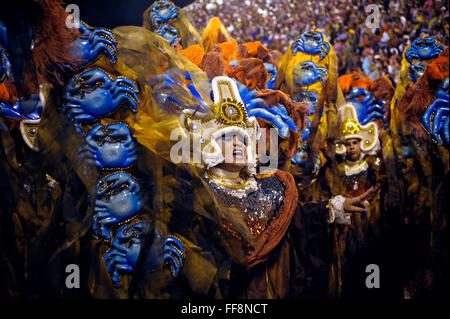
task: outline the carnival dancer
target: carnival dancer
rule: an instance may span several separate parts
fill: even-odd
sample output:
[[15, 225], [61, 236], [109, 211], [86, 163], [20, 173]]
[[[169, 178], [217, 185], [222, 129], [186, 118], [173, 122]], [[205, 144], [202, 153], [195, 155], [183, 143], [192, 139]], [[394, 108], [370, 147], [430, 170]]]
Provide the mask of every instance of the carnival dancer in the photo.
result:
[[[318, 297], [327, 293], [323, 286], [329, 274], [317, 264], [317, 257], [329, 256], [329, 224], [335, 222], [346, 222], [348, 214], [344, 211], [359, 212], [365, 209], [360, 206], [365, 198], [371, 194], [372, 190], [350, 200], [340, 195], [323, 202], [298, 204], [298, 190], [291, 174], [274, 168], [268, 168], [261, 174], [256, 173], [257, 160], [255, 148], [258, 130], [256, 118], [249, 116], [240, 96], [235, 80], [224, 76], [214, 77], [211, 83], [214, 101], [207, 112], [186, 108], [180, 115], [180, 121], [186, 129], [190, 140], [200, 148], [192, 150], [191, 159], [201, 158], [200, 162], [191, 162], [193, 194], [193, 211], [180, 210], [188, 224], [179, 226], [184, 237], [188, 237], [203, 250], [202, 256], [208, 256], [214, 273], [209, 272], [209, 280], [202, 270], [183, 270], [182, 276], [195, 276], [206, 282], [202, 288], [203, 294], [212, 295], [219, 298], [228, 297], [254, 298]], [[186, 266], [191, 263], [189, 250], [186, 255]], [[146, 145], [142, 131], [137, 138]], [[172, 212], [172, 218], [183, 218], [179, 216]]]

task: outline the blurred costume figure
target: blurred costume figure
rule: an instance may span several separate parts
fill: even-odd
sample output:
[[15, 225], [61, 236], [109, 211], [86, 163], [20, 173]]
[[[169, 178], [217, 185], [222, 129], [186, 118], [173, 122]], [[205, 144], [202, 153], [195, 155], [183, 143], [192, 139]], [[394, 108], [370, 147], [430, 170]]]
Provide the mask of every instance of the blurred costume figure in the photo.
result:
[[185, 48], [192, 45], [197, 45], [202, 46], [201, 38], [197, 30], [193, 26], [182, 10], [171, 1], [167, 0], [157, 0], [143, 13], [143, 27], [159, 35], [169, 41], [171, 46], [180, 44], [182, 48]]
[[48, 250], [42, 246], [40, 239], [51, 226], [51, 221], [55, 214], [57, 202], [61, 192], [60, 186], [45, 165], [39, 152], [38, 135], [41, 120], [50, 87], [59, 87], [63, 81], [64, 73], [73, 67], [80, 60], [70, 52], [71, 44], [80, 35], [77, 29], [70, 30], [65, 27], [66, 13], [60, 1], [20, 1], [1, 3], [0, 18], [0, 161], [1, 200], [0, 213], [0, 267], [2, 275], [0, 279], [0, 295], [4, 297], [31, 297], [36, 295], [39, 285], [34, 283], [39, 281], [39, 275], [46, 265], [40, 258], [48, 255]]
[[[350, 74], [339, 77], [339, 84], [345, 96], [346, 101], [353, 103], [359, 122], [364, 125], [373, 120], [384, 120], [384, 113], [386, 113], [386, 109], [384, 107], [385, 101], [377, 99], [373, 96], [372, 91], [375, 91], [378, 87], [382, 87], [380, 82], [389, 81], [386, 79], [378, 79], [376, 83], [369, 78], [357, 73]], [[388, 88], [382, 88], [386, 90]]]
[[[293, 173], [302, 192], [302, 199], [307, 200], [319, 200], [322, 195], [326, 197], [337, 193], [333, 188], [334, 182], [329, 179], [330, 174], [326, 172], [329, 168], [330, 172], [335, 171], [334, 144], [329, 142], [337, 139], [338, 124], [337, 117], [337, 107], [345, 102], [338, 84], [337, 73], [337, 59], [332, 46], [324, 35], [318, 30], [310, 30], [301, 34], [299, 38], [295, 41], [281, 59], [278, 68], [275, 87], [290, 95], [295, 102], [305, 102], [309, 107], [307, 114], [307, 126], [303, 130], [302, 139], [298, 144], [297, 154], [288, 165], [288, 169]], [[320, 181], [316, 186], [315, 181]]]
[[[145, 208], [144, 188], [139, 181], [137, 145], [125, 120], [119, 113], [126, 114], [126, 107], [136, 112], [139, 105], [138, 88], [135, 82], [114, 69], [123, 66], [122, 57], [118, 65], [117, 42], [112, 30], [92, 28], [79, 21], [70, 30], [65, 24], [68, 17], [60, 1], [38, 1], [22, 1], [2, 7], [1, 24], [1, 63], [2, 167], [2, 175], [2, 187], [6, 205], [2, 206], [2, 234], [6, 235], [2, 252], [2, 269], [14, 270], [5, 272], [7, 280], [2, 280], [2, 293], [11, 296], [92, 296], [96, 297], [129, 296], [126, 286], [129, 282], [121, 276], [133, 272], [136, 265], [140, 265], [139, 254], [143, 245], [148, 245], [148, 259], [142, 258], [142, 268], [147, 269], [164, 268], [168, 278], [178, 275], [185, 247], [177, 236], [164, 236], [156, 231]], [[87, 276], [81, 284], [83, 288], [75, 291], [65, 286], [65, 266], [76, 263]], [[147, 233], [155, 239], [147, 243]], [[151, 36], [151, 43], [157, 43], [155, 36]], [[151, 33], [141, 28], [142, 33]]]
[[[176, 295], [176, 289], [170, 290], [170, 284], [181, 271], [185, 253], [184, 240], [174, 234], [168, 234], [166, 224], [156, 225], [153, 204], [153, 166], [148, 158], [150, 154], [141, 151], [139, 143], [133, 135], [134, 118], [142, 111], [151, 109], [154, 102], [151, 98], [145, 76], [149, 72], [156, 76], [170, 61], [167, 50], [174, 54], [168, 43], [148, 30], [138, 27], [119, 27], [102, 35], [114, 42], [114, 55], [104, 55], [93, 61], [67, 80], [63, 94], [62, 106], [52, 108], [53, 116], [61, 118], [59, 125], [47, 126], [41, 133], [42, 140], [49, 143], [49, 137], [63, 135], [66, 140], [73, 141], [68, 145], [59, 145], [57, 150], [69, 158], [70, 166], [76, 173], [77, 192], [82, 194], [71, 213], [78, 217], [66, 220], [66, 227], [74, 228], [51, 258], [49, 270], [68, 260], [77, 260], [88, 275], [82, 284], [86, 288], [77, 293], [81, 296], [92, 296], [96, 298], [132, 298], [137, 296], [149, 298], [165, 297]], [[56, 292], [60, 279], [56, 276], [49, 278], [52, 285], [49, 294]], [[74, 181], [69, 180], [67, 184], [72, 187]], [[62, 294], [71, 294], [63, 289]], [[133, 63], [139, 60], [139, 66]], [[56, 151], [49, 148], [49, 152]]]
[[[298, 192], [292, 175], [281, 170], [267, 169], [258, 174], [255, 152], [258, 125], [255, 117], [251, 116], [240, 94], [237, 82], [225, 76], [213, 77], [211, 87], [195, 85], [196, 89], [191, 89], [191, 96], [181, 104], [184, 82], [176, 81], [177, 75], [169, 70], [153, 88], [152, 93], [156, 100], [164, 102], [163, 95], [171, 96], [171, 100], [158, 106], [162, 109], [177, 114], [184, 128], [180, 133], [195, 149], [187, 148], [188, 158], [184, 148], [177, 142], [179, 152], [172, 153], [170, 161], [177, 164], [176, 170], [167, 163], [161, 177], [157, 182], [163, 190], [160, 206], [170, 220], [168, 226], [190, 242], [181, 276], [189, 283], [190, 294], [220, 298], [233, 297], [246, 298], [272, 298], [326, 296], [330, 258], [330, 244], [329, 223], [345, 221], [342, 196], [315, 203], [298, 204]], [[169, 151], [161, 151], [162, 144], [153, 142], [146, 129], [151, 124], [150, 115], [148, 119], [142, 118], [136, 122], [138, 140], [149, 149], [159, 145], [161, 156], [167, 156]], [[169, 106], [172, 102], [183, 107], [170, 111]], [[213, 101], [208, 101], [208, 92], [212, 92]], [[192, 76], [189, 71], [192, 84], [199, 84]], [[172, 149], [173, 141], [163, 146]], [[173, 172], [177, 178], [172, 177], [169, 172]]]
[[403, 252], [403, 261], [409, 265], [408, 279], [404, 281], [405, 293], [411, 297], [424, 297], [448, 294], [448, 288], [440, 284], [448, 279], [448, 245], [444, 237], [448, 235], [445, 225], [447, 221], [448, 199], [446, 195], [448, 191], [448, 149], [449, 145], [448, 130], [448, 47], [444, 51], [441, 46], [426, 39], [416, 39], [415, 45], [405, 49], [405, 57], [402, 63], [402, 70], [406, 69], [405, 65], [410, 65], [410, 61], [420, 60], [427, 63], [422, 75], [416, 81], [407, 84], [403, 95], [399, 96], [397, 104], [391, 104], [391, 112], [396, 112], [394, 120], [396, 131], [393, 131], [397, 148], [397, 165], [403, 169], [398, 173], [399, 190], [405, 205], [400, 208], [405, 217], [405, 221], [402, 225], [403, 231], [413, 237], [416, 249]]
[[[347, 173], [346, 147], [341, 139], [336, 150], [343, 157], [343, 161], [339, 164], [340, 179], [346, 182], [342, 186], [350, 192], [357, 193], [360, 188], [375, 186], [377, 191], [367, 208], [367, 213], [354, 218], [351, 225], [338, 229], [337, 238], [337, 247], [339, 262], [342, 269], [343, 280], [340, 296], [346, 298], [352, 298], [356, 296], [365, 296], [370, 298], [382, 296], [387, 296], [400, 299], [403, 294], [401, 280], [395, 273], [399, 270], [393, 256], [398, 255], [401, 248], [392, 244], [399, 230], [395, 227], [396, 221], [389, 209], [396, 199], [390, 196], [391, 185], [386, 181], [395, 177], [397, 169], [389, 123], [390, 117], [389, 106], [394, 93], [394, 89], [391, 82], [386, 78], [379, 78], [374, 81], [357, 72], [339, 77], [339, 82], [347, 102], [348, 118], [355, 118], [351, 120], [357, 129], [349, 131], [362, 133], [361, 127], [371, 127], [371, 135], [377, 134], [376, 142], [371, 150], [367, 152], [367, 146], [356, 141], [349, 141], [353, 150], [360, 146], [362, 160], [355, 161], [360, 165], [352, 166], [358, 174]], [[365, 267], [372, 262], [386, 269], [381, 284], [382, 289], [375, 291], [369, 291], [362, 283]]]
[[[347, 103], [340, 107], [339, 112], [341, 121], [341, 136], [336, 146], [336, 153], [343, 158], [338, 167], [339, 177], [343, 183], [344, 192], [346, 197], [352, 197], [359, 196], [370, 188], [377, 190], [372, 197], [364, 203], [365, 211], [353, 216], [352, 220], [349, 219], [347, 225], [336, 225], [336, 248], [337, 268], [340, 274], [338, 278], [338, 297], [343, 298], [368, 297], [372, 295], [376, 296], [379, 291], [367, 289], [365, 282], [367, 265], [374, 263], [378, 265], [384, 265], [382, 257], [385, 250], [383, 239], [385, 224], [382, 196], [382, 191], [378, 191], [382, 185], [384, 177], [382, 157], [380, 153], [380, 146], [378, 124], [374, 121], [369, 121], [363, 125], [359, 122], [355, 104]], [[388, 296], [390, 292], [386, 284], [383, 288], [383, 293], [378, 294]]]

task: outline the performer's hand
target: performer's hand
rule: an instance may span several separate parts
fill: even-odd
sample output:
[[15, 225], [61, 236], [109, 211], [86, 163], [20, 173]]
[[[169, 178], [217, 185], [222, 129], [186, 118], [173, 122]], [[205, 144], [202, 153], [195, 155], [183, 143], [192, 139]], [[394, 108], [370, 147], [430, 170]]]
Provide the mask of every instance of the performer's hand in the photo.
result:
[[347, 198], [343, 204], [343, 207], [346, 213], [360, 213], [366, 211], [366, 210], [369, 205], [369, 203], [367, 199], [371, 197], [375, 191], [373, 187], [361, 195], [356, 197], [351, 198]]

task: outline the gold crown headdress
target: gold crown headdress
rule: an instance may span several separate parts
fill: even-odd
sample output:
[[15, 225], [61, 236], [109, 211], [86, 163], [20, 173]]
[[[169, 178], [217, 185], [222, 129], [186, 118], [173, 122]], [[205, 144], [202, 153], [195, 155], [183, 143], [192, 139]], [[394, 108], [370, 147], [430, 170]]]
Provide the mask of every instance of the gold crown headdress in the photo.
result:
[[246, 109], [242, 101], [236, 84], [234, 80], [226, 76], [220, 76], [213, 79], [211, 84], [214, 98], [214, 103], [210, 108], [210, 112], [201, 114], [190, 109], [182, 111], [182, 122], [189, 132], [194, 143], [200, 143], [201, 157], [202, 160], [200, 164], [208, 169], [215, 166], [224, 161], [221, 148], [215, 140], [226, 134], [238, 134], [243, 137], [247, 146], [247, 151], [248, 167], [251, 172], [256, 165], [256, 141], [257, 137], [258, 123], [255, 117], [249, 117]]
[[344, 144], [345, 141], [353, 138], [360, 139], [361, 143], [361, 151], [365, 154], [369, 154], [373, 151], [379, 146], [378, 133], [378, 128], [376, 122], [370, 122], [365, 125], [361, 125], [358, 120], [356, 110], [354, 106], [350, 103], [344, 105], [339, 109], [339, 113], [341, 120], [342, 125], [341, 130], [341, 139], [337, 142], [336, 147], [336, 153], [343, 156], [346, 152], [346, 148]]

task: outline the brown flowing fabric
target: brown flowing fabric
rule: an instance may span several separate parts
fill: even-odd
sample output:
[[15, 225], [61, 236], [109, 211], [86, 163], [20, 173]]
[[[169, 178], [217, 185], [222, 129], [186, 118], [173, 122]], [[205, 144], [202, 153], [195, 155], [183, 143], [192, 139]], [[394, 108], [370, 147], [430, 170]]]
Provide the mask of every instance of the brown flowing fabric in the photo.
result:
[[281, 170], [277, 170], [275, 174], [285, 186], [285, 196], [284, 201], [279, 210], [278, 217], [270, 223], [270, 224], [261, 235], [257, 242], [254, 250], [249, 254], [248, 259], [249, 266], [253, 267], [264, 262], [268, 259], [268, 255], [277, 247], [286, 233], [293, 217], [298, 203], [298, 193], [294, 179], [291, 174]]

